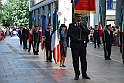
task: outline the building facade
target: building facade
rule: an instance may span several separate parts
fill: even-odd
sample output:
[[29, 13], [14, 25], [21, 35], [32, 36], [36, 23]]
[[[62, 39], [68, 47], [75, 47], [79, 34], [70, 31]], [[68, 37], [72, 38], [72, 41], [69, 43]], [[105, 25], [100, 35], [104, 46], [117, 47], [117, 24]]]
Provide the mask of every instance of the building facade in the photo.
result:
[[[46, 17], [46, 25], [49, 23], [54, 24], [52, 23], [53, 21], [52, 17], [53, 15], [54, 9], [57, 9], [58, 11], [58, 16], [60, 23], [60, 24], [64, 24], [63, 23], [67, 25], [68, 27], [69, 23], [73, 22], [72, 21], [72, 5], [71, 0], [30, 0], [30, 7], [32, 12], [32, 16], [37, 20], [34, 22], [34, 25], [38, 25], [41, 26], [42, 24], [42, 20], [41, 20], [43, 18], [40, 18], [40, 19], [39, 21], [38, 16], [40, 16], [45, 15]], [[49, 14], [51, 18], [48, 19], [47, 16], [48, 18], [48, 13], [51, 13]]]
[[[116, 13], [116, 0], [113, 0], [111, 4], [108, 4], [108, 0], [106, 0], [104, 1], [104, 0], [99, 1], [101, 0], [96, 0], [96, 14], [90, 14], [90, 26], [94, 27], [98, 25], [99, 17], [99, 8], [100, 2], [102, 6], [103, 7], [104, 6], [105, 6], [105, 10], [104, 11], [102, 7], [102, 9], [103, 22], [106, 22], [102, 24], [105, 24], [103, 25], [110, 24], [113, 26], [115, 25]], [[104, 2], [105, 2], [105, 4], [102, 3]], [[101, 1], [103, 1], [103, 2], [101, 2]]]

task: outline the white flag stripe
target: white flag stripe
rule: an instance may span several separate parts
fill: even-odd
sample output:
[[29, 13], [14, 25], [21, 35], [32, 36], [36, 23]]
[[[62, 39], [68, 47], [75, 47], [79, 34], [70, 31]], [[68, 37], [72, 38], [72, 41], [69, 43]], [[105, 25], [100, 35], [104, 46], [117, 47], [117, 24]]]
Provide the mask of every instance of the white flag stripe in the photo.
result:
[[59, 43], [58, 38], [58, 34], [57, 30], [52, 34], [51, 47], [52, 52], [56, 46], [57, 48], [57, 46]]

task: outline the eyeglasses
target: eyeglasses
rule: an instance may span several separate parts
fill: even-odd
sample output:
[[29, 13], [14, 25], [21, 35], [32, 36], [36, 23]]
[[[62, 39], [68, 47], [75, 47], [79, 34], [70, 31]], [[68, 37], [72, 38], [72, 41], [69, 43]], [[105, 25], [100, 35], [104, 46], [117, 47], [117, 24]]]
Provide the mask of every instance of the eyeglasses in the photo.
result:
[[76, 16], [78, 18], [82, 16]]

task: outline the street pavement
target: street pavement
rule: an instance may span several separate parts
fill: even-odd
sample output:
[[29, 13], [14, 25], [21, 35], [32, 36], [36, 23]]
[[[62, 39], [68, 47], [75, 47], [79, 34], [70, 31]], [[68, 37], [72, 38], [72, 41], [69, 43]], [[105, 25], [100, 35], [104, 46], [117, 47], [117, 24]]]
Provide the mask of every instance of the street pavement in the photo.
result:
[[39, 55], [33, 55], [33, 54], [32, 50], [30, 53], [26, 50], [24, 50], [22, 45], [19, 44], [19, 40], [17, 36], [13, 37], [5, 37], [7, 38], [3, 41], [0, 41], [0, 83], [124, 83], [124, 66], [122, 62], [121, 54], [119, 51], [119, 47], [115, 46], [112, 47], [112, 52], [111, 59], [113, 60], [104, 60], [103, 52], [103, 48], [102, 44], [100, 48], [94, 48], [92, 43], [88, 43], [87, 52], [88, 70], [87, 72], [88, 74], [91, 78], [90, 80], [82, 78], [80, 74], [80, 80], [74, 80], [74, 73], [72, 63], [71, 51], [69, 47], [68, 50], [68, 52], [65, 64], [67, 66], [64, 68], [59, 67], [59, 64], [55, 64], [55, 62], [45, 62], [45, 50], [40, 50]]

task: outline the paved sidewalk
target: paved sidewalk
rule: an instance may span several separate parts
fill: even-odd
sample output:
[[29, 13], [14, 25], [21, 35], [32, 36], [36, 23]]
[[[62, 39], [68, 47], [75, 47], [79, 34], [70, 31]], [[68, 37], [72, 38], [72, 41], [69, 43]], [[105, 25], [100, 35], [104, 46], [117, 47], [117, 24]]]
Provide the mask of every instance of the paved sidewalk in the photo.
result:
[[80, 78], [78, 81], [73, 80], [74, 76], [74, 72], [73, 70], [72, 63], [71, 52], [69, 48], [68, 51], [68, 55], [66, 59], [66, 68], [61, 68], [60, 69], [59, 64], [55, 64], [54, 62], [50, 63], [45, 62], [44, 51], [40, 50], [40, 51], [39, 55], [33, 55], [33, 53], [28, 53], [27, 50], [23, 50], [21, 45], [19, 45], [19, 41], [18, 37], [6, 37], [5, 41], [1, 41], [0, 44], [0, 83], [124, 83], [124, 66], [121, 61], [121, 53], [118, 52], [118, 47], [113, 47], [112, 52], [112, 57], [111, 55], [112, 60], [111, 61], [107, 60], [104, 60], [103, 56], [103, 52], [102, 45], [100, 49], [97, 48], [95, 49], [92, 44], [88, 44], [88, 53], [87, 57], [88, 63], [88, 75], [92, 78], [89, 80], [82, 79], [81, 75]]

